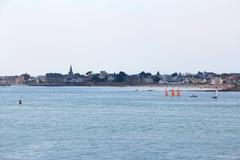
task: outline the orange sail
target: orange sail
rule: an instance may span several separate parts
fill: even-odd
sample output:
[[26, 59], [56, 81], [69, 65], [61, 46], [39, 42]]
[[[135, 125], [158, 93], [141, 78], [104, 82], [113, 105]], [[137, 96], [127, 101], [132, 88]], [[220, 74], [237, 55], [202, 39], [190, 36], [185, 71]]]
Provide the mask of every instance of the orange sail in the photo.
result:
[[168, 94], [168, 90], [166, 88], [165, 90], [165, 96], [170, 96]]
[[175, 95], [174, 89], [172, 89], [172, 91], [171, 96], [174, 97]]
[[180, 90], [178, 88], [177, 91], [177, 96], [181, 96]]

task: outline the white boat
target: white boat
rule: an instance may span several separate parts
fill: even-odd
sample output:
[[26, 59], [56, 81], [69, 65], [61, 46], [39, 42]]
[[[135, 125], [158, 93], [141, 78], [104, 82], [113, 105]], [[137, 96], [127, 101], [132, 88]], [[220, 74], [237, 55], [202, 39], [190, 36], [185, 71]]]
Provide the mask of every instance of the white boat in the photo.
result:
[[218, 90], [215, 90], [215, 96], [214, 96], [211, 98], [217, 99], [218, 97]]

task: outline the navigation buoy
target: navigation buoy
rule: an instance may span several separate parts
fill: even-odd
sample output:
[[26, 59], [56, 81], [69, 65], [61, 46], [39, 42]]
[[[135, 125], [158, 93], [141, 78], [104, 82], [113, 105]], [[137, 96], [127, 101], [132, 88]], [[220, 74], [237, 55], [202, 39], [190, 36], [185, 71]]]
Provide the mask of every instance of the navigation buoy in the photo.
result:
[[19, 105], [22, 105], [22, 100], [19, 100]]

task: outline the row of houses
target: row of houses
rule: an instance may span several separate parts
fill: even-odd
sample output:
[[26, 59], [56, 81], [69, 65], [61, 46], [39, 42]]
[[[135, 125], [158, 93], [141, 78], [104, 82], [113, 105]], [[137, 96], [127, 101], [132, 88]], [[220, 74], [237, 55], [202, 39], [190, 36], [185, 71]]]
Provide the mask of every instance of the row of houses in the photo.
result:
[[30, 77], [30, 75], [28, 74], [23, 74], [19, 76], [0, 76], [0, 85], [4, 85], [19, 84], [23, 84], [29, 81]]
[[94, 73], [90, 71], [85, 74], [73, 73], [72, 66], [71, 66], [68, 74], [52, 73], [48, 73], [43, 76], [32, 77], [28, 74], [24, 74], [19, 76], [8, 76], [0, 77], [0, 84], [16, 84], [39, 85], [116, 85], [122, 84], [127, 85], [147, 85], [151, 84], [170, 85], [175, 85], [201, 84], [215, 85], [228, 84], [240, 84], [240, 73], [224, 74], [218, 74], [211, 72], [199, 72], [196, 74], [187, 73], [183, 74], [181, 73], [165, 74], [161, 74], [158, 72], [154, 74], [143, 72], [136, 74], [129, 75], [124, 72], [114, 73], [107, 73], [106, 71], [102, 71], [98, 73]]
[[217, 74], [209, 72], [205, 72], [196, 74], [183, 74], [175, 73], [170, 75], [166, 74], [162, 75], [158, 73], [154, 75], [148, 73], [142, 72], [138, 74], [128, 75], [124, 72], [114, 73], [107, 73], [106, 71], [102, 71], [99, 73], [95, 73], [89, 72], [85, 75], [77, 74], [71, 74], [73, 75], [68, 74], [64, 75], [57, 73], [50, 73], [46, 74], [45, 78], [40, 80], [37, 77], [36, 81], [46, 84], [51, 85], [51, 84], [60, 85], [70, 84], [89, 85], [97, 84], [108, 85], [120, 84], [133, 85], [157, 84], [163, 85], [192, 84], [204, 84], [215, 85], [220, 84], [218, 85], [225, 84], [240, 84], [240, 74]]

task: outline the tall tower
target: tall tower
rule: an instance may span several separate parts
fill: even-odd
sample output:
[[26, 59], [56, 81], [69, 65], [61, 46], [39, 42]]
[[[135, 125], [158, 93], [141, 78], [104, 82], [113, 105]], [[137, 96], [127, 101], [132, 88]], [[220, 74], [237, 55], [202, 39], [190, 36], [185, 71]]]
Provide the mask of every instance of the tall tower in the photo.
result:
[[68, 75], [71, 76], [73, 76], [73, 73], [72, 66], [71, 64], [70, 69]]

